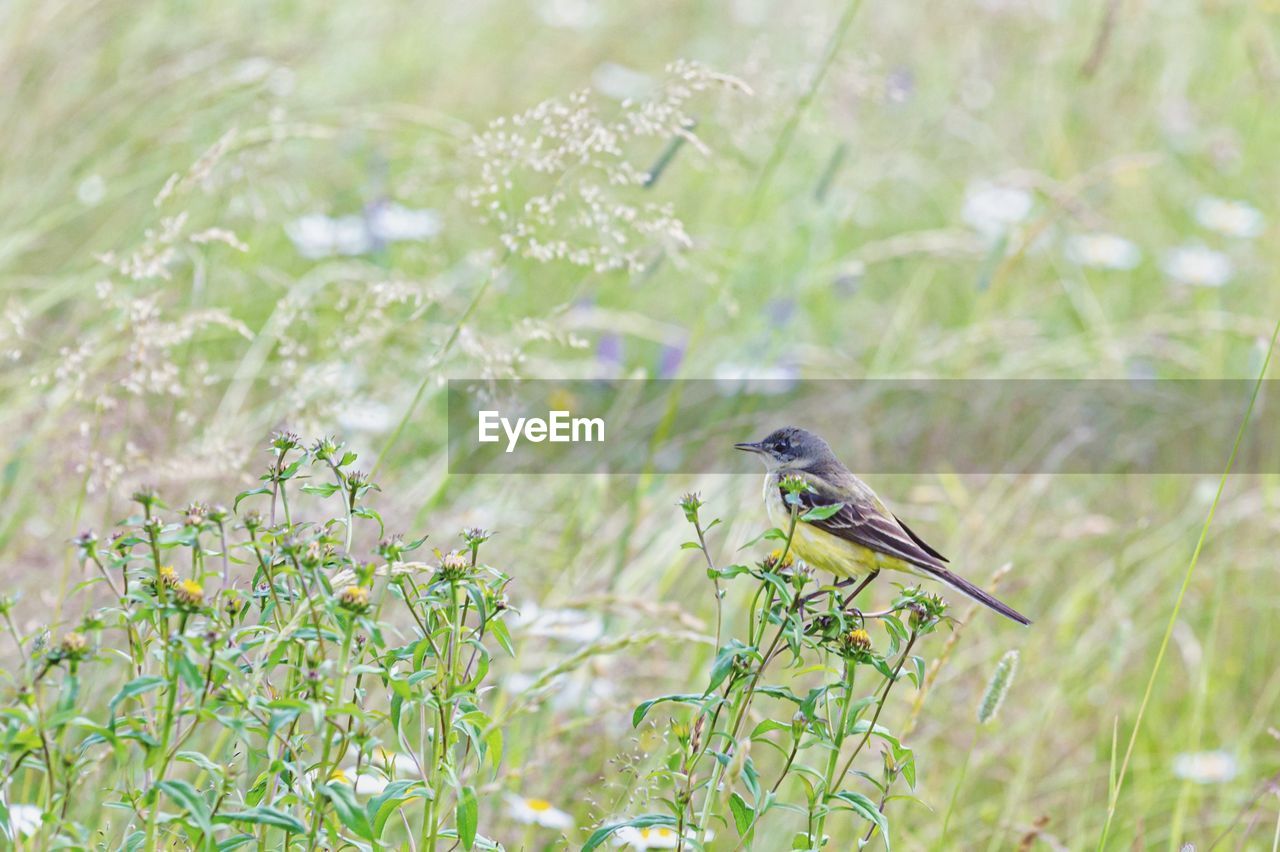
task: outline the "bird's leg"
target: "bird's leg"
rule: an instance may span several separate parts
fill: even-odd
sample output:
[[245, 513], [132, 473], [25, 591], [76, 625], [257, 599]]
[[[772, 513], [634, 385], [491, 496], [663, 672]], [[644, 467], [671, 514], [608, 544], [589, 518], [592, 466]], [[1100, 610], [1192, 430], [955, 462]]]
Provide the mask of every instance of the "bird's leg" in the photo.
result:
[[848, 610], [851, 604], [856, 598], [879, 574], [879, 569], [875, 569], [869, 573], [850, 595], [846, 597], [843, 603], [842, 609]]
[[853, 578], [836, 581], [831, 587], [824, 588], [824, 590], [813, 593], [806, 596], [801, 600], [802, 605], [810, 602], [826, 595], [830, 588], [844, 588], [854, 582]]

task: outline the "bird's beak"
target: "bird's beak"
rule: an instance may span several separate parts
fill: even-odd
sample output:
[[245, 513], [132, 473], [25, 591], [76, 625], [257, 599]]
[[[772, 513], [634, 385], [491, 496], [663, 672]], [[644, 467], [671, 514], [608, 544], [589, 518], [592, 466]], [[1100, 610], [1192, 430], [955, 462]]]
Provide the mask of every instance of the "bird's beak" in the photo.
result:
[[763, 453], [764, 449], [760, 442], [743, 442], [734, 444], [735, 448], [741, 450], [753, 453]]

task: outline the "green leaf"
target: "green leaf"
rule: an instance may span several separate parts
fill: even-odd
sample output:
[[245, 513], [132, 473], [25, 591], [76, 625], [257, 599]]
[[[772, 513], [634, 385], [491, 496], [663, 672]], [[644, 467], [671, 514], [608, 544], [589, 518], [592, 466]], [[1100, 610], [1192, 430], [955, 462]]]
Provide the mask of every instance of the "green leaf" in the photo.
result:
[[427, 797], [427, 791], [418, 780], [400, 780], [391, 782], [381, 793], [370, 800], [366, 807], [366, 812], [371, 822], [376, 839], [380, 839], [391, 816], [407, 801], [415, 797]]
[[128, 699], [145, 693], [158, 687], [166, 682], [166, 678], [156, 675], [137, 677], [125, 684], [109, 703], [109, 710], [113, 716], [118, 705]]
[[891, 852], [890, 839], [887, 819], [880, 811], [877, 805], [864, 795], [859, 793], [848, 791], [843, 791], [834, 797], [849, 804], [852, 810], [875, 824], [879, 828], [885, 844], [886, 852]]
[[352, 788], [342, 784], [320, 784], [315, 788], [332, 803], [341, 823], [359, 836], [370, 841], [375, 839], [372, 827], [364, 810], [359, 806]]
[[159, 781], [156, 787], [189, 813], [196, 825], [203, 833], [206, 841], [212, 840], [213, 829], [209, 805], [196, 789], [189, 782], [173, 779]]
[[656, 826], [675, 828], [677, 823], [674, 817], [664, 814], [648, 814], [624, 821], [613, 823], [603, 826], [592, 833], [582, 848], [581, 852], [591, 852], [598, 847], [617, 831], [625, 827], [646, 828]]
[[740, 836], [745, 836], [752, 824], [754, 815], [753, 810], [738, 793], [734, 792], [730, 797], [730, 807], [737, 831]]
[[191, 763], [198, 766], [203, 770], [216, 778], [221, 779], [224, 775], [224, 767], [216, 764], [204, 754], [196, 751], [180, 751], [175, 754], [175, 759], [181, 761]]
[[694, 703], [701, 701], [705, 696], [701, 694], [670, 694], [645, 701], [636, 707], [633, 713], [632, 720], [633, 727], [637, 727], [653, 706], [663, 702]]
[[306, 825], [292, 815], [268, 806], [258, 806], [241, 811], [228, 813], [219, 813], [214, 818], [214, 822], [221, 824], [237, 822], [268, 826], [281, 829], [291, 833], [306, 833]]
[[825, 520], [835, 515], [845, 506], [842, 502], [828, 505], [817, 506], [809, 510], [799, 517], [801, 521], [811, 522]]
[[721, 649], [713, 664], [708, 684], [703, 695], [711, 694], [731, 673], [737, 660], [741, 657], [755, 653], [755, 649], [746, 646], [737, 640], [733, 640], [731, 644]]
[[514, 658], [516, 655], [509, 630], [504, 622], [497, 620], [490, 621], [490, 632], [497, 640], [502, 649]]
[[763, 738], [763, 735], [771, 731], [784, 730], [790, 731], [792, 726], [786, 723], [771, 719], [763, 719], [752, 731], [749, 738], [754, 741]]
[[478, 807], [474, 787], [466, 786], [461, 789], [456, 810], [456, 822], [460, 838], [465, 848], [469, 850], [474, 846], [478, 822]]
[[233, 511], [238, 511], [239, 504], [242, 500], [252, 496], [271, 494], [271, 489], [267, 487], [260, 487], [253, 489], [247, 490], [238, 494], [233, 503]]

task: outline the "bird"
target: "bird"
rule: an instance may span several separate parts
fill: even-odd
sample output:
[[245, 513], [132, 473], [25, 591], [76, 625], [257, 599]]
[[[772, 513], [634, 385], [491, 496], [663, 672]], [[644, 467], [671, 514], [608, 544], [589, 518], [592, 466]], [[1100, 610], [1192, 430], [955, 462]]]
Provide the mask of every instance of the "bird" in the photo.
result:
[[846, 586], [860, 576], [865, 579], [846, 600], [846, 606], [884, 569], [938, 581], [1022, 625], [1030, 625], [1030, 619], [949, 569], [947, 560], [888, 509], [872, 489], [846, 468], [823, 438], [805, 429], [789, 426], [776, 430], [760, 441], [734, 444], [737, 449], [755, 454], [765, 462], [764, 501], [771, 524], [787, 532], [790, 528], [792, 514], [783, 480], [798, 476], [806, 485], [797, 495], [799, 515], [790, 545], [795, 555], [810, 565], [836, 575]]

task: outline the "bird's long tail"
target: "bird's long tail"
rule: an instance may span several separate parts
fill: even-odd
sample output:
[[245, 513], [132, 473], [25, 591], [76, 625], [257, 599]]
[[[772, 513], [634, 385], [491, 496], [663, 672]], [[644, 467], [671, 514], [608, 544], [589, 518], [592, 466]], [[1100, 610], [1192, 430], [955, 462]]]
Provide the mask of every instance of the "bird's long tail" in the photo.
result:
[[1026, 617], [992, 595], [961, 577], [943, 568], [930, 567], [925, 570], [937, 579], [978, 602], [992, 609], [1010, 619], [1024, 625], [1028, 625], [1032, 622]]

